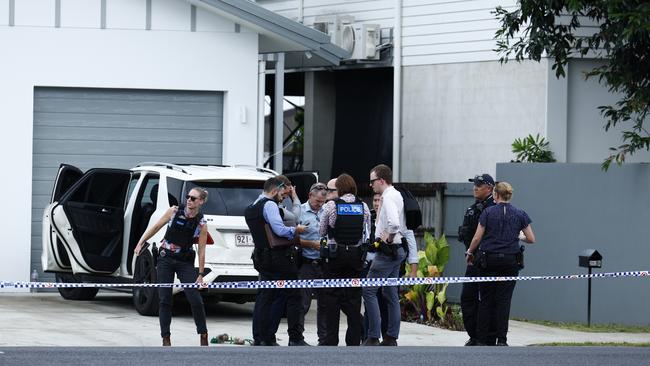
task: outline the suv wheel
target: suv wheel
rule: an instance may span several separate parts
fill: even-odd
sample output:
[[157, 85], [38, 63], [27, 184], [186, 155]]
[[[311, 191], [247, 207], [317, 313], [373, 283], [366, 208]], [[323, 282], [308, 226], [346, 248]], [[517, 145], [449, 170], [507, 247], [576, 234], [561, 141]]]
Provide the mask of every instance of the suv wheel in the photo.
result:
[[[58, 290], [60, 294], [64, 299], [71, 300], [91, 300], [95, 297], [99, 290], [98, 288], [60, 288], [59, 286]], [[56, 273], [55, 275], [55, 279], [57, 283], [82, 283], [81, 278], [72, 274]]]
[[[139, 314], [147, 316], [157, 316], [159, 304], [158, 289], [154, 287], [133, 287], [133, 303]], [[154, 266], [152, 254], [148, 251], [145, 251], [137, 257], [134, 270], [134, 283], [157, 283], [157, 277], [156, 270]]]

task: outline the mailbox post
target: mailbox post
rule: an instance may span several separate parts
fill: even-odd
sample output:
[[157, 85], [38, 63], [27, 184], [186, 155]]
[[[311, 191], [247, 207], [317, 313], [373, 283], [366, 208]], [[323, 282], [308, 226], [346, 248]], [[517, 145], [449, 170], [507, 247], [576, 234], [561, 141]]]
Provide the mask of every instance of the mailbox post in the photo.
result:
[[[597, 250], [593, 249], [587, 249], [579, 254], [579, 266], [587, 268], [590, 276], [592, 273], [592, 268], [602, 268], [602, 256]], [[591, 315], [591, 276], [588, 279], [588, 300], [587, 313], [588, 327], [590, 327]]]

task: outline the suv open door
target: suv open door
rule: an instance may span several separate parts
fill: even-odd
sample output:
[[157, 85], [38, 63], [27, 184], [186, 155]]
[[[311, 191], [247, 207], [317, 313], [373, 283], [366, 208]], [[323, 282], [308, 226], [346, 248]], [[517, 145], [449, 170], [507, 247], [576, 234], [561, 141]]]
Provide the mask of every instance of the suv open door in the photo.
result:
[[43, 233], [43, 247], [41, 260], [42, 262], [43, 271], [50, 272], [71, 272], [71, 266], [69, 258], [61, 240], [57, 236], [56, 231], [51, 227], [50, 210], [53, 206], [52, 204], [58, 201], [64, 193], [65, 193], [83, 176], [83, 172], [79, 169], [71, 165], [61, 164], [58, 171], [54, 184], [49, 207], [45, 211], [43, 218], [42, 235]]
[[70, 189], [65, 192], [57, 203], [50, 206], [46, 212], [50, 219], [50, 224], [63, 244], [69, 256], [71, 269], [74, 274], [111, 274], [119, 269], [123, 250], [124, 211], [128, 188], [132, 173], [127, 170], [109, 169], [91, 169], [82, 176]]
[[299, 199], [303, 203], [307, 201], [310, 187], [315, 183], [318, 182], [318, 174], [315, 172], [296, 172], [294, 173], [288, 173], [284, 174], [292, 183], [294, 186]]

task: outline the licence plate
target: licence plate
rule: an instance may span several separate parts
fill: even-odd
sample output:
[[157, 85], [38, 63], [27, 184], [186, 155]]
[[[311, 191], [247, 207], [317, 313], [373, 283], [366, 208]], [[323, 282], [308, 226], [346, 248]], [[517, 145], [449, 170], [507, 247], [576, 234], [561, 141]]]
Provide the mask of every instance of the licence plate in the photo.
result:
[[254, 244], [252, 236], [248, 234], [236, 234], [235, 237], [235, 242], [236, 246], [253, 246]]

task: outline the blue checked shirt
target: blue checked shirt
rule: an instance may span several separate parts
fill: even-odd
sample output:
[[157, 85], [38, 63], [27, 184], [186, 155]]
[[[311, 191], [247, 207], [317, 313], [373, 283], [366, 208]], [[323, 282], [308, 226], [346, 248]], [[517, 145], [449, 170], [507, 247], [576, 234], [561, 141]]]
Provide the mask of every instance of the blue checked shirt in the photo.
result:
[[[321, 215], [323, 210], [321, 208], [317, 213], [313, 210], [308, 202], [301, 205], [301, 215], [299, 221], [301, 225], [308, 225], [305, 230], [301, 235], [301, 239], [313, 241], [320, 241], [319, 226]], [[320, 259], [320, 251], [315, 249], [303, 247], [302, 252], [304, 257], [310, 259]]]

